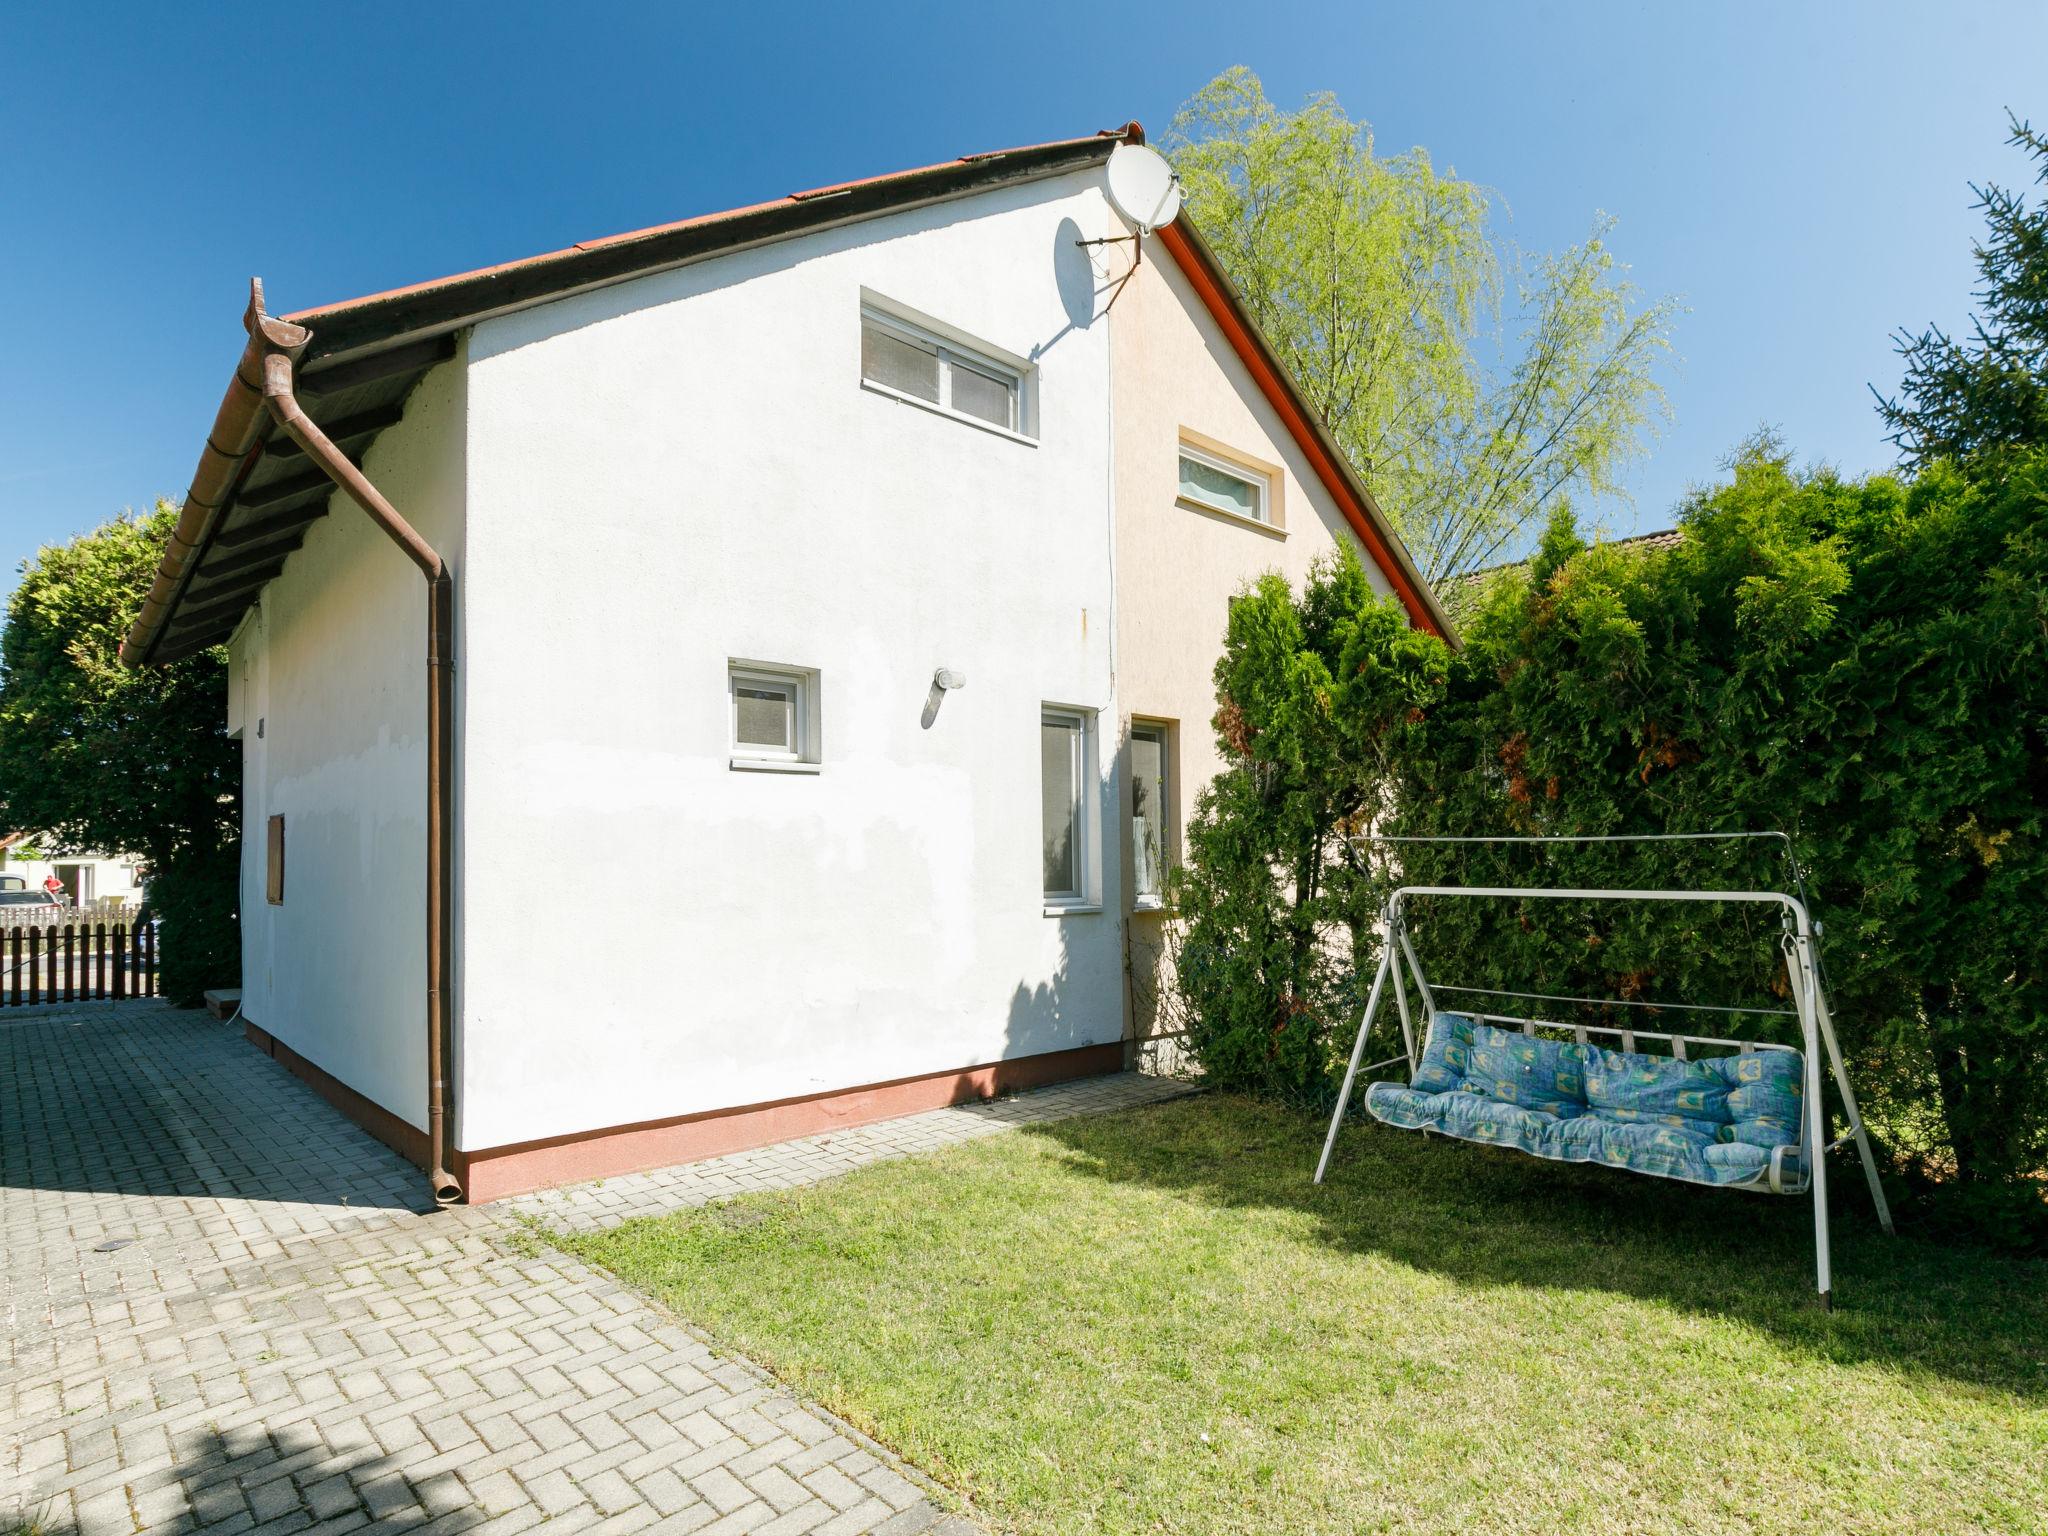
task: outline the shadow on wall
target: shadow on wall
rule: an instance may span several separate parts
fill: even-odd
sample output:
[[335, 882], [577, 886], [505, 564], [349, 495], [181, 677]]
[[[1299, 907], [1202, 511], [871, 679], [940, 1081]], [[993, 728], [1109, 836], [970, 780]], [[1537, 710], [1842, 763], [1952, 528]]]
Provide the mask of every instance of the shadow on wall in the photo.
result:
[[224, 1431], [209, 1427], [174, 1438], [168, 1479], [156, 1473], [90, 1498], [72, 1514], [69, 1501], [27, 1492], [0, 1506], [0, 1532], [7, 1536], [128, 1536], [143, 1530], [154, 1536], [180, 1536], [203, 1529], [339, 1529], [370, 1523], [378, 1532], [405, 1532], [433, 1525], [436, 1533], [470, 1531], [502, 1511], [484, 1509], [452, 1471], [408, 1477], [396, 1458], [383, 1454], [358, 1418], [348, 1422], [349, 1437], [331, 1443], [308, 1429], [243, 1426]]
[[1051, 258], [1055, 283], [1067, 324], [1050, 337], [1029, 350], [1031, 361], [1039, 361], [1069, 333], [1089, 328], [1098, 317], [1106, 295], [1114, 294], [1122, 275], [1106, 280], [1100, 275], [1091, 252], [1111, 247], [1087, 247], [1080, 226], [1071, 218], [1063, 218], [1056, 227]]
[[1188, 1009], [1175, 981], [1180, 931], [1177, 917], [1161, 909], [1134, 913], [1129, 920], [1126, 953], [1126, 980], [1135, 1069], [1160, 1076], [1199, 1077], [1199, 1067], [1187, 1049]]
[[1059, 927], [1059, 962], [1051, 978], [1033, 985], [1020, 982], [1013, 991], [1009, 1006], [1003, 1054], [1005, 1058], [1068, 1050], [1093, 1043], [1086, 1026], [1092, 1010], [1097, 1018], [1103, 1001], [1073, 977], [1070, 925], [1077, 922], [1095, 924], [1115, 921], [1108, 912], [1076, 917], [1045, 919]]
[[[1087, 830], [1076, 836], [1071, 821], [1063, 831], [1052, 825], [1066, 799], [1057, 791], [1056, 766], [1066, 748], [1051, 748], [1044, 759], [1045, 791], [1040, 846], [1047, 891], [1082, 890], [1101, 902], [1099, 908], [1041, 918], [1056, 930], [1058, 953], [1052, 976], [1040, 982], [1019, 981], [1010, 998], [1003, 1050], [1006, 1060], [1099, 1045], [1104, 1051], [1105, 1063], [1090, 1070], [1120, 1070], [1128, 1021], [1121, 888], [1127, 878], [1128, 851], [1121, 805], [1127, 743], [1120, 735], [1085, 755], [1091, 768], [1081, 802], [1092, 795], [1092, 812], [1082, 823]], [[1088, 958], [1076, 966], [1077, 945]], [[1105, 1030], [1105, 1014], [1115, 1023]]]

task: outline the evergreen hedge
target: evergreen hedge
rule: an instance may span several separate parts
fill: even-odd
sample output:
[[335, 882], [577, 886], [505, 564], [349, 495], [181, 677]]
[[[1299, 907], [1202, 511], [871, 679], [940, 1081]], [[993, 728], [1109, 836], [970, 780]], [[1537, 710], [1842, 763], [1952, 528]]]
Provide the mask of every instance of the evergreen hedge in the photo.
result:
[[[1193, 1052], [1216, 1082], [1327, 1105], [1378, 950], [1373, 920], [1395, 882], [1790, 888], [1793, 877], [1775, 843], [1514, 848], [1359, 844], [1357, 834], [1487, 835], [1784, 829], [1803, 864], [1850, 1072], [1894, 1172], [1910, 1185], [1947, 1191], [1931, 1210], [1997, 1236], [2041, 1241], [2048, 1130], [2048, 452], [2011, 455], [1966, 473], [1937, 463], [1910, 481], [1797, 471], [1766, 441], [1738, 458], [1731, 481], [1691, 500], [1677, 547], [1652, 553], [1584, 543], [1562, 515], [1529, 565], [1494, 576], [1469, 601], [1459, 650], [1409, 629], [1348, 556], [1322, 566], [1300, 595], [1272, 576], [1234, 600], [1218, 680], [1217, 730], [1230, 764], [1203, 796], [1176, 879], [1178, 996]], [[1416, 909], [1416, 935], [1432, 979], [1541, 992], [1785, 1006], [1774, 916], [1758, 908], [1602, 909], [1582, 904], [1446, 902]]]

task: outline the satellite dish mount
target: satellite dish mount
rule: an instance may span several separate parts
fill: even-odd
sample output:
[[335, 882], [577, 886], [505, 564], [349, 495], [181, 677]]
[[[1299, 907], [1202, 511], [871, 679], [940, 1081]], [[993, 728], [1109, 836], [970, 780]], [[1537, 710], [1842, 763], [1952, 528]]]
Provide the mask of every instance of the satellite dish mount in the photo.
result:
[[1143, 238], [1171, 223], [1179, 214], [1183, 199], [1182, 188], [1168, 160], [1156, 150], [1144, 145], [1123, 141], [1112, 150], [1106, 166], [1106, 195], [1117, 212], [1137, 229], [1135, 234], [1078, 241], [1079, 246], [1091, 247], [1115, 243], [1133, 243], [1134, 261], [1108, 302], [1112, 305], [1142, 260]]

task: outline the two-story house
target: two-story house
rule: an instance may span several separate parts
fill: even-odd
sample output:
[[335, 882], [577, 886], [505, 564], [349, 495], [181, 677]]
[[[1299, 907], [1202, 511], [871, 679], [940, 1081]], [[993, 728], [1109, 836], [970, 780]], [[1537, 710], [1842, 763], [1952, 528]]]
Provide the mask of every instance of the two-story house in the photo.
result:
[[[1122, 1066], [1133, 1029], [1125, 957], [1213, 756], [1211, 676], [1232, 591], [1348, 540], [1419, 625], [1448, 627], [1392, 531], [1299, 398], [1186, 216], [1138, 242], [1104, 193], [1104, 164], [1137, 127], [833, 186], [279, 318], [251, 302], [248, 335], [156, 586], [123, 651], [135, 666], [230, 644], [230, 728], [245, 752], [244, 1019], [252, 1038], [433, 1174], [445, 1198], [487, 1199]], [[541, 853], [575, 872], [538, 895], [530, 877]]]

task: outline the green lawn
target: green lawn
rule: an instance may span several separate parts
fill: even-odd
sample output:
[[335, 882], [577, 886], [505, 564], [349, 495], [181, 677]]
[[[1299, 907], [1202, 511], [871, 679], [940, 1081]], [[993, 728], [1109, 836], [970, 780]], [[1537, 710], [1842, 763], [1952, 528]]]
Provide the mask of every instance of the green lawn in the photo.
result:
[[771, 1368], [956, 1491], [995, 1529], [1034, 1532], [1814, 1532], [2048, 1531], [2048, 1266], [1883, 1237], [1860, 1211], [1860, 1180], [1838, 1180], [1836, 1313], [1821, 1314], [1811, 1292], [1810, 1205], [1553, 1164], [1374, 1126], [1348, 1128], [1326, 1187], [1308, 1183], [1321, 1127], [1292, 1113], [1217, 1094], [1000, 1136], [925, 1158], [880, 1165], [826, 1184], [563, 1241]]

